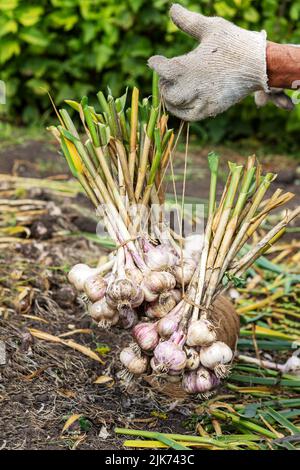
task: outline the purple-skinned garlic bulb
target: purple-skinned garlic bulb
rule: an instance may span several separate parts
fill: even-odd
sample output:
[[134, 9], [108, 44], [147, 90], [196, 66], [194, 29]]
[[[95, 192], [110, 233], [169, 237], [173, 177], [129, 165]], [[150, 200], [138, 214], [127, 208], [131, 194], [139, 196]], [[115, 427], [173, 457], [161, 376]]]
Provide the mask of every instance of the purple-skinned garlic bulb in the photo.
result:
[[175, 331], [169, 340], [165, 341], [161, 341], [154, 350], [154, 358], [157, 365], [157, 370], [160, 370], [162, 372], [167, 372], [170, 370], [177, 372], [181, 371], [185, 368], [186, 362], [186, 355], [183, 349], [185, 338], [184, 333]]
[[132, 331], [133, 336], [142, 350], [147, 351], [152, 351], [157, 345], [159, 341], [159, 336], [157, 330], [157, 324], [149, 322], [145, 322], [136, 324]]
[[135, 310], [130, 307], [125, 306], [119, 309], [119, 314], [120, 322], [122, 325], [124, 329], [130, 329], [135, 326], [138, 322], [138, 316]]
[[184, 303], [182, 302], [178, 304], [177, 304], [175, 308], [165, 316], [161, 319], [160, 319], [158, 323], [157, 330], [159, 334], [162, 338], [170, 338], [174, 332], [176, 332], [184, 314]]
[[201, 366], [198, 370], [189, 372], [184, 375], [182, 382], [182, 386], [185, 391], [190, 394], [194, 394], [199, 393], [204, 395], [210, 392], [216, 388], [220, 384], [220, 380], [216, 377], [214, 373]]

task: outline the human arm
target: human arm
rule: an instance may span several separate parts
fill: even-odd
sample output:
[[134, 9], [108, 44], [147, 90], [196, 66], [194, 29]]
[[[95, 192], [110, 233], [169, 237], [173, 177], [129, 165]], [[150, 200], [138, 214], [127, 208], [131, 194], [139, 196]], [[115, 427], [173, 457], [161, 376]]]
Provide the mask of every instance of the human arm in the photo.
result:
[[[266, 41], [266, 32], [255, 32], [245, 30], [222, 18], [216, 17], [208, 17], [190, 11], [175, 3], [170, 10], [170, 15], [173, 21], [179, 28], [199, 41], [199, 45], [188, 54], [170, 59], [160, 56], [154, 56], [148, 60], [150, 67], [157, 71], [160, 76], [160, 86], [161, 94], [169, 111], [183, 120], [196, 121], [221, 113], [250, 94], [255, 93], [256, 103], [260, 106], [271, 100], [278, 106], [287, 109], [292, 109], [293, 105], [291, 99], [284, 94], [282, 89], [292, 76], [296, 76], [299, 68], [296, 56], [300, 57], [300, 51], [294, 46], [282, 46]], [[285, 75], [281, 68], [289, 59], [293, 59], [293, 65]]]

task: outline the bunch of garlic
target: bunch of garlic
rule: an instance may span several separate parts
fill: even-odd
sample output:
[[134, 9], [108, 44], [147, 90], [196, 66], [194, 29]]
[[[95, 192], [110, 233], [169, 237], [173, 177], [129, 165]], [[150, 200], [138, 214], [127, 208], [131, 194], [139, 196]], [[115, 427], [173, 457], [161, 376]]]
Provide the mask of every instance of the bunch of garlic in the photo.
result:
[[71, 269], [68, 276], [69, 280], [74, 286], [87, 300], [88, 312], [101, 328], [107, 328], [115, 326], [130, 330], [135, 341], [121, 351], [120, 358], [123, 368], [120, 376], [124, 381], [146, 373], [162, 376], [171, 382], [181, 382], [183, 389], [188, 393], [198, 393], [204, 395], [210, 392], [218, 386], [222, 377], [226, 376], [233, 354], [232, 350], [223, 342], [217, 340], [217, 331], [213, 323], [204, 316], [196, 317], [192, 313], [192, 308], [185, 298], [197, 267], [202, 246], [202, 236], [193, 235], [186, 238], [184, 246], [176, 250], [172, 246], [161, 244], [156, 245], [142, 237], [136, 243], [137, 253], [133, 254], [125, 247], [120, 248], [109, 262], [98, 268], [92, 268], [83, 264], [78, 264]]
[[109, 262], [98, 268], [92, 268], [84, 264], [77, 264], [70, 271], [68, 275], [69, 281], [87, 302], [88, 312], [101, 328], [107, 328], [117, 325], [126, 329], [132, 328], [142, 318], [158, 320], [168, 314], [181, 300], [183, 286], [188, 284], [196, 268], [196, 263], [189, 256], [196, 251], [191, 249], [191, 242], [187, 243], [187, 251], [183, 254], [168, 244], [154, 244], [142, 235], [135, 243], [136, 252], [132, 253], [127, 247], [120, 247]]
[[[233, 351], [225, 342], [217, 340], [217, 330], [207, 318], [201, 318], [195, 321], [188, 313], [190, 309], [189, 304], [182, 300], [169, 312], [164, 315], [155, 316], [151, 309], [151, 317], [145, 321], [140, 322], [133, 327], [132, 332], [136, 348], [139, 352], [139, 357], [148, 358], [147, 372], [158, 377], [162, 377], [168, 381], [180, 383], [184, 391], [189, 394], [198, 394], [206, 397], [219, 386], [221, 379], [227, 376], [233, 357]], [[123, 361], [123, 350], [120, 355], [120, 360], [127, 373], [123, 375], [128, 379], [146, 372], [136, 372], [136, 368]]]

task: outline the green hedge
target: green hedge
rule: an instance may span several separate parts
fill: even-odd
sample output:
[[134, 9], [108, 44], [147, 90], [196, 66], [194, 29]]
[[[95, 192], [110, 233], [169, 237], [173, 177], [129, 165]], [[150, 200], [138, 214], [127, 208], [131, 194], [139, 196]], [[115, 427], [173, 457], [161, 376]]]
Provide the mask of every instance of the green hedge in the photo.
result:
[[[51, 93], [58, 105], [66, 98], [77, 99], [86, 94], [92, 96], [95, 92], [109, 84], [114, 93], [120, 93], [128, 85], [138, 84], [146, 93], [150, 93], [151, 74], [146, 65], [147, 58], [153, 54], [165, 54], [169, 57], [187, 52], [196, 43], [178, 30], [168, 19], [167, 12], [171, 2], [164, 0], [9, 0], [0, 0], [0, 79], [5, 81], [7, 88], [7, 105], [0, 105], [2, 115], [17, 122], [30, 123], [49, 117], [50, 109], [47, 91]], [[270, 106], [258, 113], [251, 98], [217, 118], [195, 126], [202, 138], [219, 141], [250, 136], [264, 140], [269, 143], [282, 143], [291, 150], [296, 148], [296, 138], [300, 128], [300, 107], [288, 114]], [[181, 0], [181, 4], [210, 15], [221, 15], [236, 22], [242, 27], [267, 30], [269, 38], [274, 41], [300, 43], [300, 4], [299, 0], [230, 0], [222, 1], [200, 0]]]

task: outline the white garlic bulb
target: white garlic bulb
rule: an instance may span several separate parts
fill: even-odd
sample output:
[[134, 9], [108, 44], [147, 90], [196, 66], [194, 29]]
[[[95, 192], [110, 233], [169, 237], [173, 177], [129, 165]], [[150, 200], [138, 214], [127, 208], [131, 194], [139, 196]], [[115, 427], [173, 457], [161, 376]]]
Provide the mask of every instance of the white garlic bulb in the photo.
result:
[[151, 247], [144, 255], [145, 261], [147, 265], [151, 270], [156, 271], [164, 270], [175, 264], [178, 258], [171, 252], [169, 248], [162, 245], [157, 245], [159, 246]]
[[163, 271], [159, 272], [153, 271], [149, 272], [142, 282], [141, 287], [144, 293], [145, 299], [148, 302], [152, 302], [156, 300], [161, 293], [174, 289], [176, 284], [176, 281], [174, 276], [168, 272]]
[[88, 308], [88, 312], [93, 319], [98, 322], [98, 326], [102, 328], [108, 328], [118, 323], [119, 317], [118, 313], [115, 309], [108, 305], [104, 296], [102, 299], [96, 302], [90, 304]]
[[116, 307], [119, 309], [125, 306], [131, 306], [133, 309], [141, 305], [144, 299], [144, 294], [141, 288], [130, 280], [125, 278], [120, 278], [111, 283], [107, 289], [106, 296], [107, 301], [109, 305]]
[[200, 351], [200, 360], [202, 365], [207, 368], [214, 371], [217, 377], [225, 377], [227, 374], [229, 369], [228, 364], [232, 361], [233, 353], [230, 347], [225, 343], [220, 341], [216, 341], [216, 342], [207, 347], [202, 347]]
[[84, 285], [88, 278], [98, 273], [98, 272], [97, 268], [90, 268], [88, 265], [80, 263], [73, 266], [68, 275], [68, 279], [71, 284], [79, 291], [83, 291], [84, 289]]
[[183, 285], [188, 285], [192, 279], [193, 276], [196, 268], [196, 263], [194, 259], [190, 258], [185, 258], [181, 264], [180, 263], [174, 267], [173, 272], [174, 275], [178, 284]]
[[125, 267], [125, 275], [127, 279], [128, 279], [134, 284], [139, 286], [143, 280], [143, 273], [138, 268], [133, 266], [132, 268]]
[[142, 356], [139, 352], [134, 351], [134, 349], [129, 346], [123, 349], [120, 354], [120, 360], [121, 362], [126, 368], [129, 372], [135, 375], [140, 375], [146, 372], [148, 364], [148, 359], [146, 356]]
[[202, 234], [193, 234], [186, 237], [184, 243], [184, 257], [191, 258], [192, 258], [197, 262], [199, 259], [203, 248], [204, 240], [204, 235]]
[[165, 316], [178, 304], [182, 297], [180, 289], [171, 289], [173, 290], [160, 294], [157, 300], [153, 302], [147, 304], [145, 311], [145, 314], [150, 318], [157, 318], [159, 319]]
[[283, 373], [291, 374], [293, 375], [300, 376], [300, 358], [295, 354], [293, 354], [286, 362], [283, 367]]
[[191, 322], [188, 328], [187, 337], [187, 344], [190, 346], [206, 346], [216, 341], [216, 333], [214, 325], [210, 321], [205, 318], [201, 318], [195, 321], [191, 321]]

